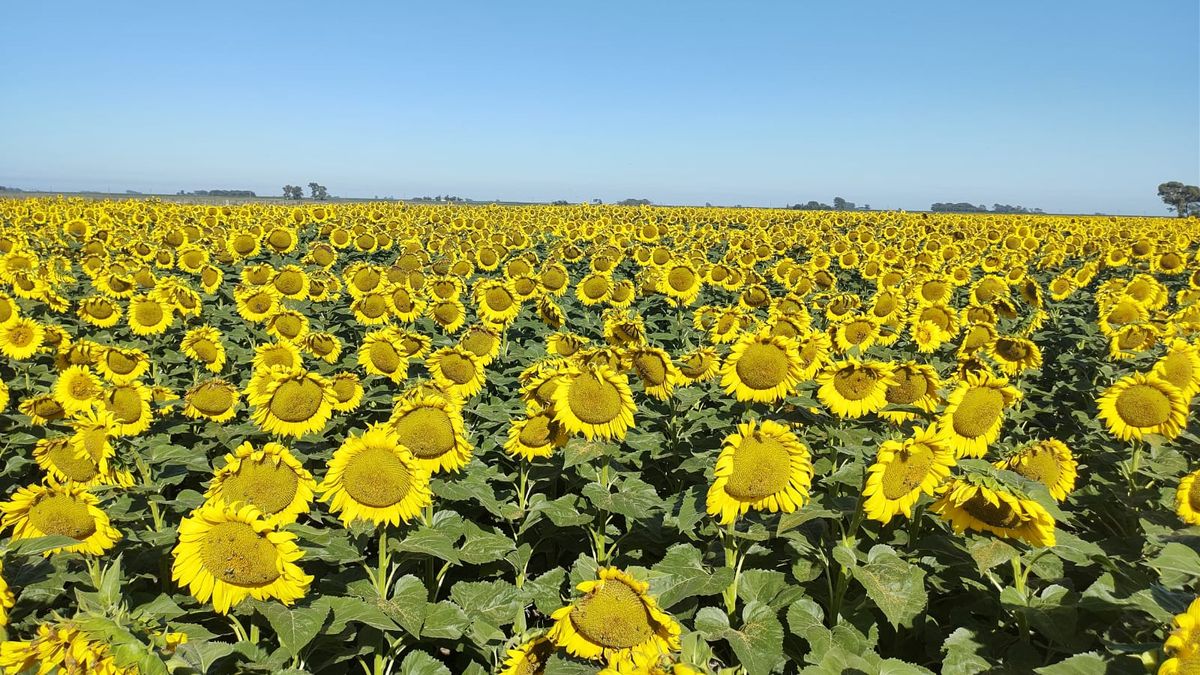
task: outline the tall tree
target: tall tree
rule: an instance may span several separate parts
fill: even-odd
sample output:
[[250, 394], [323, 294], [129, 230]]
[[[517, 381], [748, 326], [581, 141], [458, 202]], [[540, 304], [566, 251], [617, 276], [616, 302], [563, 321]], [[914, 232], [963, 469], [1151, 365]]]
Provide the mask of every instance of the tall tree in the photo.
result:
[[1200, 215], [1200, 187], [1193, 185], [1186, 185], [1179, 181], [1169, 181], [1159, 185], [1157, 194], [1168, 207], [1176, 213], [1178, 217], [1186, 217], [1190, 214]]

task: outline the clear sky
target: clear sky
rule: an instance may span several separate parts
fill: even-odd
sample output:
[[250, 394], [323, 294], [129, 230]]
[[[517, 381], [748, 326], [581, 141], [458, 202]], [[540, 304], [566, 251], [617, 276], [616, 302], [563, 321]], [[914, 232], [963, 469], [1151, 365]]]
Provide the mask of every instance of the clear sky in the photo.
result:
[[924, 209], [933, 201], [999, 202], [1066, 212], [1166, 213], [1154, 190], [1164, 180], [1200, 181], [1200, 11], [1196, 0], [859, 2], [512, 2], [155, 2], [7, 2], [0, 48], [0, 184], [29, 189], [167, 192], [209, 188], [250, 189], [276, 195], [283, 184], [318, 181], [341, 196], [452, 194], [477, 199], [537, 200], [644, 197], [659, 203], [777, 205], [838, 196], [877, 207]]

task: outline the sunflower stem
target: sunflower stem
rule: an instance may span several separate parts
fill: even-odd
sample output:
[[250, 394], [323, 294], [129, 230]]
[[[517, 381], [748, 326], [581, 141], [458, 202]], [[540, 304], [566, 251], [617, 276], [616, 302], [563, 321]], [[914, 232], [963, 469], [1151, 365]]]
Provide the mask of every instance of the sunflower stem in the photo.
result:
[[725, 562], [727, 567], [733, 572], [733, 578], [730, 584], [723, 593], [727, 613], [731, 618], [736, 610], [737, 594], [741, 565], [739, 558], [738, 541], [736, 535], [736, 517], [729, 524], [724, 535]]
[[[151, 487], [153, 482], [150, 470], [139, 452], [133, 453], [136, 467], [142, 480], [143, 485], [147, 487]], [[156, 533], [163, 530], [163, 521], [158, 504], [147, 496], [147, 501], [155, 528]]]
[[386, 524], [381, 524], [379, 528], [379, 539], [378, 566], [375, 577], [376, 590], [381, 600], [388, 600], [389, 561], [388, 554], [387, 528]]
[[520, 511], [523, 517], [525, 515], [528, 497], [527, 489], [528, 483], [528, 467], [525, 462], [519, 460], [519, 478], [518, 505]]
[[[1014, 587], [1020, 596], [1023, 603], [1028, 604], [1028, 601], [1025, 582], [1027, 578], [1028, 570], [1022, 571], [1022, 564], [1019, 555], [1014, 555], [1011, 560], [1014, 579]], [[1020, 639], [1024, 642], [1028, 642], [1030, 638], [1027, 616], [1023, 607], [1016, 609], [1014, 613], [1018, 626], [1020, 634]]]

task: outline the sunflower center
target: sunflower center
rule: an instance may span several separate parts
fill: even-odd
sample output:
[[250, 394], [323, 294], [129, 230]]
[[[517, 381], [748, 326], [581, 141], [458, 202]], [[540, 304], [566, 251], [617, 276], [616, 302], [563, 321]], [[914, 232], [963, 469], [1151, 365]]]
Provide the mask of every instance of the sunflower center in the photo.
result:
[[48, 535], [61, 535], [77, 540], [84, 540], [96, 532], [96, 524], [86, 504], [68, 495], [51, 495], [40, 500], [29, 509], [29, 520], [38, 530]]
[[300, 334], [303, 328], [303, 324], [299, 318], [293, 315], [287, 314], [277, 316], [274, 324], [277, 331], [284, 336], [289, 338], [293, 338]]
[[842, 368], [833, 374], [833, 386], [843, 398], [853, 401], [861, 400], [869, 396], [875, 391], [878, 380], [874, 371], [869, 368], [858, 367]]
[[232, 393], [226, 387], [211, 385], [196, 389], [188, 399], [193, 408], [207, 415], [218, 415], [227, 412], [234, 402]]
[[724, 490], [731, 496], [742, 501], [756, 501], [785, 490], [790, 482], [790, 470], [791, 458], [787, 448], [777, 439], [756, 434], [744, 437], [733, 453], [733, 470], [729, 477]]
[[135, 305], [133, 312], [133, 316], [140, 325], [149, 326], [155, 326], [162, 320], [164, 315], [162, 307], [156, 302], [140, 302]]
[[589, 278], [584, 282], [583, 287], [584, 295], [590, 299], [598, 299], [604, 296], [608, 290], [608, 282], [606, 278], [602, 276], [594, 276]]
[[999, 504], [993, 504], [985, 498], [982, 492], [977, 492], [960, 507], [972, 517], [992, 527], [999, 528], [1013, 528], [1021, 524], [1021, 517], [1008, 503], [998, 499]]
[[1006, 338], [1001, 338], [997, 340], [995, 347], [997, 353], [1003, 358], [1008, 361], [1021, 361], [1027, 357], [1030, 351], [1027, 345], [1019, 341]]
[[114, 313], [113, 307], [108, 302], [93, 302], [87, 304], [86, 309], [87, 313], [94, 317], [101, 320], [106, 319]]
[[72, 481], [85, 482], [92, 480], [98, 474], [98, 467], [88, 454], [77, 453], [75, 448], [65, 437], [49, 441], [47, 456], [56, 469]]
[[644, 643], [652, 638], [654, 630], [649, 613], [639, 595], [625, 583], [617, 580], [606, 580], [600, 588], [580, 601], [570, 614], [570, 620], [581, 636], [590, 642], [611, 649], [627, 649]]
[[677, 292], [682, 292], [690, 290], [696, 282], [696, 276], [694, 272], [687, 267], [680, 266], [672, 269], [667, 276], [667, 281], [671, 288]]
[[933, 455], [929, 448], [919, 443], [896, 452], [891, 462], [889, 462], [881, 476], [881, 484], [884, 497], [890, 500], [897, 500], [920, 488], [922, 483], [928, 475], [933, 464]]
[[92, 381], [88, 377], [80, 376], [72, 380], [70, 384], [69, 390], [73, 398], [81, 400], [86, 400], [96, 396], [97, 389]]
[[7, 340], [10, 344], [16, 347], [25, 347], [32, 343], [34, 339], [34, 331], [28, 326], [21, 324], [17, 324], [8, 331]]
[[281, 250], [288, 248], [292, 242], [291, 234], [285, 230], [280, 229], [276, 229], [268, 236], [268, 242], [274, 249]]
[[785, 381], [789, 372], [789, 360], [785, 350], [772, 343], [751, 343], [738, 359], [735, 369], [740, 381], [751, 389], [762, 390], [774, 388]]
[[571, 412], [582, 421], [588, 424], [606, 424], [618, 418], [622, 410], [622, 399], [620, 390], [612, 383], [591, 372], [585, 372], [574, 379], [569, 386], [567, 400]]
[[1041, 483], [1049, 487], [1054, 485], [1058, 482], [1060, 475], [1059, 463], [1051, 451], [1035, 447], [1027, 451], [1020, 462], [1016, 464], [1015, 471], [1024, 477]]
[[522, 427], [519, 437], [520, 442], [527, 447], [539, 448], [549, 444], [552, 436], [550, 424], [552, 419], [546, 415], [538, 415], [527, 420]]
[[368, 317], [373, 319], [384, 315], [387, 310], [387, 304], [383, 297], [376, 294], [371, 294], [364, 297], [361, 306], [361, 313]]
[[511, 295], [503, 288], [489, 288], [485, 294], [485, 301], [488, 307], [496, 311], [504, 311], [508, 309], [512, 306], [513, 302]]
[[405, 288], [397, 288], [392, 294], [392, 301], [397, 311], [404, 313], [410, 312], [413, 308], [413, 304], [411, 296]]
[[473, 363], [460, 354], [454, 353], [449, 353], [442, 359], [440, 364], [442, 373], [455, 384], [462, 385], [471, 381], [475, 376], [476, 371]]
[[294, 270], [285, 270], [277, 275], [274, 281], [275, 288], [286, 295], [294, 295], [299, 293], [303, 288], [303, 284], [304, 278], [301, 272]]
[[218, 358], [217, 346], [210, 340], [205, 337], [194, 342], [191, 346], [192, 349], [200, 360], [206, 363], [214, 363]]
[[280, 346], [264, 350], [261, 355], [264, 366], [285, 366], [290, 367], [297, 365], [293, 353], [285, 347]]
[[496, 342], [492, 336], [482, 331], [475, 331], [464, 338], [461, 343], [464, 348], [481, 357], [489, 354]]
[[975, 438], [985, 435], [992, 426], [996, 423], [1003, 411], [1005, 401], [1002, 393], [994, 389], [986, 387], [976, 387], [968, 390], [954, 413], [952, 422], [954, 431], [965, 438]]
[[294, 470], [284, 462], [243, 460], [237, 472], [226, 477], [221, 484], [221, 495], [228, 503], [243, 502], [252, 504], [266, 515], [271, 515], [282, 511], [291, 504], [296, 495], [299, 479]]
[[356, 389], [354, 380], [348, 377], [341, 377], [333, 380], [332, 384], [332, 388], [339, 403], [344, 403], [349, 401], [354, 395]]
[[451, 419], [447, 413], [439, 408], [431, 407], [418, 407], [406, 413], [393, 424], [402, 445], [406, 447], [417, 457], [425, 459], [440, 457], [455, 447], [455, 434]]
[[369, 349], [369, 355], [372, 363], [380, 370], [386, 373], [392, 373], [398, 370], [401, 364], [401, 358], [399, 354], [396, 350], [390, 343], [382, 341], [378, 341], [373, 343]]
[[117, 421], [123, 424], [129, 424], [134, 423], [141, 419], [142, 413], [142, 400], [137, 391], [129, 387], [120, 387], [112, 391], [108, 399], [106, 408], [116, 417]]
[[885, 397], [889, 404], [905, 405], [913, 403], [921, 399], [928, 393], [929, 383], [923, 375], [914, 369], [902, 368], [895, 372], [896, 385], [889, 386], [885, 393]]
[[1112, 324], [1124, 324], [1136, 321], [1139, 315], [1136, 304], [1126, 302], [1119, 304], [1111, 310], [1108, 316], [1108, 322]]
[[847, 342], [852, 345], [859, 345], [866, 341], [873, 333], [874, 326], [871, 322], [863, 320], [856, 320], [847, 324], [844, 328], [843, 334]]
[[239, 522], [224, 522], [211, 526], [200, 548], [200, 556], [207, 571], [220, 580], [233, 585], [244, 587], [256, 587], [268, 585], [280, 577], [279, 556], [275, 546], [264, 536], [255, 531], [250, 525]]
[[460, 311], [454, 302], [443, 302], [436, 306], [434, 310], [434, 316], [437, 321], [443, 325], [452, 323], [458, 319], [460, 315]]
[[1181, 390], [1187, 390], [1192, 383], [1192, 376], [1193, 370], [1192, 361], [1193, 357], [1189, 356], [1186, 352], [1179, 351], [1167, 354], [1161, 362], [1163, 378]]
[[1135, 384], [1122, 391], [1115, 401], [1115, 407], [1120, 418], [1128, 425], [1141, 428], [1154, 427], [1168, 420], [1172, 410], [1170, 398], [1157, 388], [1146, 384]]
[[270, 413], [284, 422], [293, 423], [310, 421], [319, 410], [324, 398], [324, 391], [320, 384], [307, 378], [297, 380], [293, 379], [282, 382], [272, 395], [269, 405]]
[[349, 496], [357, 502], [373, 508], [385, 508], [398, 503], [406, 497], [412, 488], [413, 478], [408, 469], [397, 455], [387, 448], [367, 447], [355, 455], [348, 461], [342, 476], [342, 483]]
[[659, 355], [652, 353], [643, 353], [636, 355], [633, 359], [633, 364], [640, 378], [646, 383], [653, 386], [662, 385], [666, 380], [667, 373], [665, 363]]

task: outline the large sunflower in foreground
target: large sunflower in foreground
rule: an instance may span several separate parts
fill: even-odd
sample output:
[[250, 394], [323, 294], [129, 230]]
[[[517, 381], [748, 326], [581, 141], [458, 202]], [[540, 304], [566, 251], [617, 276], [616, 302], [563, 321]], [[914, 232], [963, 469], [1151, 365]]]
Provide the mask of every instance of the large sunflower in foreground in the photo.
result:
[[801, 380], [803, 364], [796, 342], [788, 338], [762, 333], [746, 334], [734, 344], [721, 369], [721, 386], [738, 400], [768, 403], [779, 401], [793, 392]]
[[1193, 600], [1185, 612], [1174, 616], [1172, 632], [1165, 641], [1164, 650], [1169, 657], [1159, 666], [1158, 675], [1188, 675], [1200, 669], [1200, 598]]
[[1029, 444], [1004, 460], [997, 462], [996, 467], [1012, 471], [1026, 478], [1039, 482], [1046, 486], [1051, 496], [1057, 501], [1063, 501], [1074, 488], [1077, 475], [1077, 464], [1069, 448], [1058, 439], [1048, 439]]
[[886, 440], [881, 444], [874, 463], [869, 468], [863, 495], [865, 499], [863, 506], [867, 518], [887, 523], [899, 513], [911, 519], [913, 506], [922, 494], [933, 495], [956, 463], [954, 453], [934, 424], [922, 429], [916, 429], [913, 436], [902, 441]]
[[1013, 490], [1006, 488], [979, 476], [969, 475], [954, 480], [944, 488], [943, 493], [929, 509], [950, 523], [955, 532], [959, 534], [967, 530], [989, 532], [1002, 538], [1017, 539], [1036, 546], [1053, 546], [1055, 542], [1055, 522], [1052, 516], [1038, 503]]
[[12, 528], [12, 536], [15, 540], [59, 535], [74, 539], [79, 543], [46, 551], [46, 556], [61, 551], [100, 555], [115, 545], [122, 535], [111, 526], [107, 514], [98, 507], [99, 500], [82, 485], [48, 482], [42, 485], [31, 485], [19, 488], [8, 501], [0, 504], [1, 519], [0, 528]]
[[571, 367], [560, 373], [550, 396], [555, 418], [570, 434], [583, 434], [586, 438], [623, 439], [627, 430], [634, 425], [635, 404], [625, 375], [605, 366], [601, 365], [589, 367]]
[[18, 317], [0, 325], [0, 354], [12, 360], [19, 361], [31, 358], [43, 344], [45, 332], [41, 324], [31, 319], [24, 317]]
[[1015, 402], [1023, 398], [1021, 392], [1008, 384], [1008, 380], [984, 373], [967, 373], [947, 399], [947, 407], [938, 423], [958, 456], [981, 457], [986, 453], [987, 447], [999, 437], [1005, 410]]
[[254, 408], [251, 417], [265, 432], [298, 438], [323, 429], [330, 419], [336, 398], [327, 379], [319, 374], [299, 368], [287, 369], [276, 367], [271, 369], [269, 376], [260, 391], [250, 393], [250, 403]]
[[34, 445], [33, 456], [38, 465], [56, 482], [62, 483], [71, 482], [86, 486], [99, 485], [116, 485], [127, 488], [133, 484], [133, 477], [128, 471], [115, 469], [109, 464], [106, 470], [101, 470], [100, 459], [91, 454], [86, 446], [82, 448], [69, 436], [55, 436], [39, 439]]
[[852, 358], [829, 365], [817, 377], [819, 388], [817, 394], [820, 401], [836, 415], [842, 418], [856, 418], [878, 411], [887, 405], [887, 390], [898, 382], [893, 376], [895, 365], [878, 361], [862, 361]]
[[1178, 484], [1175, 498], [1176, 512], [1180, 519], [1191, 525], [1200, 525], [1200, 470], [1196, 470], [1184, 476]]
[[660, 609], [655, 599], [647, 594], [649, 586], [617, 568], [608, 567], [597, 570], [597, 579], [580, 583], [576, 588], [585, 595], [551, 614], [555, 623], [546, 635], [555, 645], [580, 658], [594, 660], [621, 661], [630, 658], [633, 652], [644, 649], [653, 649], [665, 652], [676, 651], [680, 648], [680, 626], [671, 616]]
[[361, 434], [348, 436], [329, 461], [326, 476], [318, 488], [322, 498], [346, 526], [356, 520], [367, 520], [376, 524], [408, 522], [417, 517], [432, 501], [429, 483], [430, 474], [407, 449], [401, 446], [395, 431], [385, 424], [375, 424]]
[[405, 398], [396, 405], [389, 422], [401, 446], [409, 450], [416, 458], [419, 465], [432, 474], [459, 471], [471, 460], [472, 447], [465, 431], [461, 410], [440, 396], [426, 395]]
[[224, 615], [249, 596], [263, 601], [274, 597], [288, 606], [303, 597], [312, 579], [296, 563], [302, 556], [293, 534], [279, 531], [265, 520], [259, 510], [248, 504], [231, 505], [210, 503], [201, 506], [180, 523], [179, 542], [173, 551], [172, 580], [184, 587], [202, 604], [211, 600], [215, 611]]
[[38, 624], [36, 637], [30, 641], [11, 640], [0, 643], [0, 670], [7, 673], [64, 673], [70, 675], [138, 675], [139, 669], [135, 666], [118, 666], [108, 645], [102, 642], [93, 641], [73, 623]]
[[1137, 440], [1148, 434], [1156, 434], [1172, 439], [1179, 435], [1187, 424], [1188, 404], [1178, 388], [1157, 374], [1134, 373], [1119, 380], [1107, 389], [1098, 400], [1099, 415], [1112, 435], [1122, 440]]
[[752, 420], [738, 425], [736, 432], [726, 437], [714, 471], [714, 479], [706, 498], [707, 513], [717, 518], [721, 524], [729, 524], [752, 509], [773, 512], [793, 512], [808, 501], [813, 471], [808, 448], [784, 425], [770, 420], [759, 422]]
[[225, 455], [225, 465], [216, 471], [205, 496], [210, 502], [222, 502], [230, 504], [244, 503], [256, 507], [268, 524], [282, 526], [295, 521], [299, 515], [307, 511], [312, 500], [316, 484], [311, 475], [285, 446], [270, 441], [257, 450], [250, 442], [244, 442], [233, 452]]

